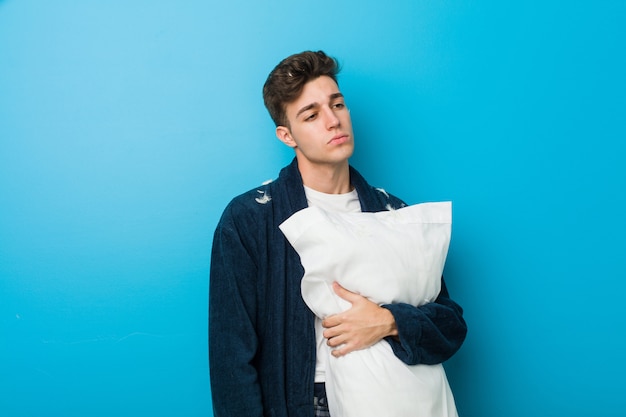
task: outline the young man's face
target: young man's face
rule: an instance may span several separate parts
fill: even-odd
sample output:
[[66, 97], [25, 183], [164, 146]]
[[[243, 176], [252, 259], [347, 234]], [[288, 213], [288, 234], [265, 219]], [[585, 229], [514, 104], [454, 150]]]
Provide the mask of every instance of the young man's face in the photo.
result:
[[307, 83], [298, 99], [286, 106], [286, 114], [290, 127], [280, 126], [275, 130], [279, 139], [295, 150], [299, 165], [303, 168], [313, 169], [324, 166], [337, 166], [346, 164], [354, 149], [353, 133], [349, 111], [336, 83], [330, 77], [322, 76]]

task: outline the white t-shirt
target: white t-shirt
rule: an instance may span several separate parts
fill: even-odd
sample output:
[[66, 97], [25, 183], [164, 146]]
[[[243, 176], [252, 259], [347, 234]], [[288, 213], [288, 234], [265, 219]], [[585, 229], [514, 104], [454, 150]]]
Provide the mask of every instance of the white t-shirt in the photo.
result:
[[[348, 193], [342, 194], [328, 194], [320, 192], [304, 186], [306, 196], [308, 205], [318, 207], [326, 211], [337, 212], [360, 212], [361, 208], [356, 189]], [[324, 351], [325, 340], [323, 334], [322, 320], [316, 316], [315, 321], [316, 346], [317, 352], [316, 358], [315, 383], [325, 382], [326, 359], [327, 355]]]

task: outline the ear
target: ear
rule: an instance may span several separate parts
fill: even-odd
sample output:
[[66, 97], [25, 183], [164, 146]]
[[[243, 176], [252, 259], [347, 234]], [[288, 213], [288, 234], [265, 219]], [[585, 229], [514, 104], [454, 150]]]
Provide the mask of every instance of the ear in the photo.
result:
[[291, 134], [290, 129], [284, 126], [277, 126], [276, 129], [276, 135], [278, 139], [286, 145], [292, 148], [296, 148], [298, 146], [297, 145], [293, 138]]

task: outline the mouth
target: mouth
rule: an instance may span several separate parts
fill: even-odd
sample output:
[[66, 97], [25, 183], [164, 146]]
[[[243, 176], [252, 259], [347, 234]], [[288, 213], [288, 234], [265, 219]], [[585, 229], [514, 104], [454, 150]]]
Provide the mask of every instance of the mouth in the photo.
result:
[[349, 139], [349, 135], [347, 134], [338, 134], [331, 138], [331, 139], [328, 143], [328, 144], [333, 145], [338, 145], [347, 142]]

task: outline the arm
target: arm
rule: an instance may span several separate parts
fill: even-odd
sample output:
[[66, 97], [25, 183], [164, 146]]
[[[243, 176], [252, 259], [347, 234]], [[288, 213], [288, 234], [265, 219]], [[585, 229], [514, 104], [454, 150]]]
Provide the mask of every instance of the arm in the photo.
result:
[[445, 283], [442, 277], [442, 288], [438, 297], [434, 302], [418, 307], [403, 303], [384, 305], [380, 307], [376, 304], [357, 294], [350, 292], [336, 284], [335, 289], [338, 295], [352, 303], [352, 308], [344, 312], [327, 318], [323, 323], [326, 328], [324, 335], [328, 340], [327, 345], [338, 348], [333, 351], [334, 356], [342, 356], [352, 351], [366, 348], [384, 338], [389, 342], [396, 356], [408, 365], [421, 364], [434, 364], [443, 362], [451, 357], [460, 347], [464, 341], [467, 330], [460, 306], [450, 299]]
[[256, 333], [256, 287], [255, 283], [256, 267], [248, 250], [242, 241], [230, 208], [227, 208], [215, 232], [211, 260], [209, 295], [209, 363], [214, 413], [215, 417], [262, 416], [263, 412], [260, 388], [258, 382], [257, 371], [253, 364], [258, 344]]
[[383, 306], [393, 314], [398, 330], [398, 338], [387, 338], [396, 356], [401, 360], [409, 365], [422, 364], [435, 364], [444, 362], [454, 355], [461, 346], [466, 337], [467, 327], [463, 317], [463, 309], [450, 298], [442, 276], [442, 285], [439, 297], [433, 302], [417, 307], [407, 304], [392, 304]]

